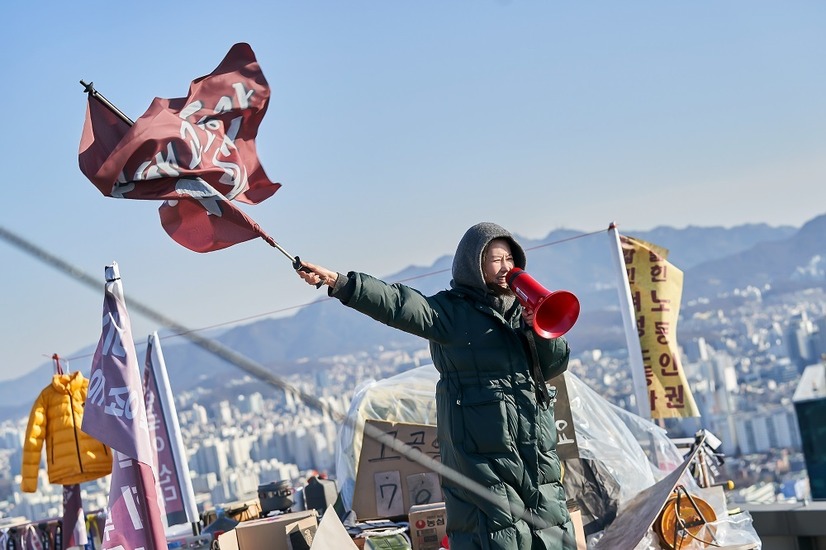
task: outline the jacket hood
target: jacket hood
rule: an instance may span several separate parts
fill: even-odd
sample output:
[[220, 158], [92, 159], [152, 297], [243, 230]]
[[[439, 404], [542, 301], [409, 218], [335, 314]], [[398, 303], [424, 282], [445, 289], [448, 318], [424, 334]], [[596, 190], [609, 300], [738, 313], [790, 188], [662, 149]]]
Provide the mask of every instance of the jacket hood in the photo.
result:
[[483, 222], [475, 225], [468, 229], [460, 241], [453, 259], [452, 274], [453, 280], [451, 284], [453, 287], [460, 285], [488, 291], [482, 270], [482, 257], [485, 249], [492, 240], [500, 238], [506, 239], [510, 244], [515, 266], [525, 269], [526, 257], [523, 249], [514, 239], [510, 232], [495, 223]]

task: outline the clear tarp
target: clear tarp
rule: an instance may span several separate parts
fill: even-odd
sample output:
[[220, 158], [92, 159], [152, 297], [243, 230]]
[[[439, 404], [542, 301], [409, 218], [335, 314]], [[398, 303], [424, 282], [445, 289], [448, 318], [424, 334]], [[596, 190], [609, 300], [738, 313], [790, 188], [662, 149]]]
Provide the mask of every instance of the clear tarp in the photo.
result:
[[[664, 478], [684, 461], [684, 457], [663, 429], [651, 422], [614, 405], [595, 392], [573, 373], [566, 371], [565, 376], [580, 459], [566, 461], [565, 482], [566, 496], [582, 510], [587, 535], [597, 534], [608, 525], [632, 498]], [[356, 473], [363, 435], [359, 428], [366, 419], [436, 425], [435, 387], [440, 375], [433, 365], [425, 365], [385, 379], [365, 382], [356, 391], [338, 439], [336, 475], [344, 507], [349, 511], [352, 507]], [[726, 516], [725, 501], [714, 503], [721, 517]], [[750, 522], [750, 518], [741, 517], [726, 520], [733, 523]], [[752, 529], [744, 535], [747, 541], [757, 538]], [[698, 489], [688, 475], [685, 485]]]
[[435, 390], [439, 377], [438, 372], [432, 364], [412, 369], [382, 380], [371, 380], [364, 383], [356, 390], [347, 415], [347, 419], [339, 433], [336, 456], [336, 478], [339, 486], [343, 504], [348, 511], [352, 509], [353, 495], [358, 460], [361, 450], [363, 433], [358, 427], [367, 419], [397, 422], [436, 425], [436, 413]]
[[[682, 462], [683, 457], [661, 428], [606, 401], [571, 372], [565, 374], [581, 459], [598, 460], [620, 489], [619, 501], [623, 502], [654, 483]], [[365, 382], [356, 390], [347, 415], [348, 419], [339, 434], [337, 454], [336, 474], [344, 505], [349, 509], [351, 505], [358, 459], [361, 448], [362, 433], [353, 428], [368, 419], [436, 425], [435, 387], [440, 375], [432, 364], [409, 370], [389, 378]]]
[[572, 373], [566, 372], [565, 377], [568, 388], [570, 403], [579, 450], [580, 458], [598, 460], [615, 478], [621, 489], [620, 501], [624, 502], [662, 478], [683, 462], [684, 458], [676, 446], [667, 436], [666, 431], [653, 423], [612, 404], [598, 394]]

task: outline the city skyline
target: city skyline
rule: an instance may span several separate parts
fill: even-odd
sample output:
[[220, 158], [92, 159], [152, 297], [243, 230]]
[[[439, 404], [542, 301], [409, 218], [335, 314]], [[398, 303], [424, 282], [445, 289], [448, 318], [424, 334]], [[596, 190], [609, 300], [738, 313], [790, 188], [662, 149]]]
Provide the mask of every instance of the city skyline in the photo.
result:
[[[340, 430], [327, 430], [324, 438], [313, 438], [311, 427], [322, 417], [278, 392], [267, 391], [268, 398], [255, 391], [239, 394], [230, 402], [215, 392], [221, 385], [182, 392], [177, 398], [184, 433], [201, 505], [206, 506], [252, 497], [257, 483], [273, 481], [268, 476], [290, 475], [296, 477], [309, 470], [330, 471], [332, 443]], [[773, 494], [740, 485], [742, 481], [757, 478], [763, 465], [753, 463], [753, 459], [739, 460], [740, 453], [772, 455], [774, 449], [789, 448], [795, 453], [792, 458], [795, 468], [800, 468], [800, 440], [793, 423], [794, 412], [790, 404], [755, 394], [749, 399], [749, 392], [766, 387], [765, 378], [743, 378], [742, 368], [761, 346], [757, 340], [752, 351], [738, 348], [752, 339], [741, 334], [737, 339], [737, 358], [729, 356], [727, 349], [715, 350], [703, 343], [691, 355], [692, 384], [712, 403], [719, 395], [731, 403], [722, 410], [711, 410], [701, 423], [707, 430], [710, 426], [724, 441], [723, 452], [741, 466], [751, 463], [751, 471], [729, 471], [737, 480], [737, 499], [750, 495], [764, 499]], [[292, 378], [292, 384], [307, 388], [315, 384], [317, 394], [327, 396], [343, 387], [350, 390], [334, 393], [341, 411], [347, 408], [346, 397], [366, 380], [386, 392], [399, 363], [412, 359], [404, 352], [373, 354], [370, 358], [341, 357], [331, 360], [327, 376], [320, 378], [309, 373]], [[630, 381], [621, 356], [607, 354], [600, 357], [585, 352], [572, 359], [571, 371], [580, 379], [575, 386], [580, 388], [575, 395], [586, 403], [578, 405], [579, 414], [595, 414], [610, 401], [615, 405], [629, 398]], [[60, 500], [44, 485], [42, 494], [23, 499], [22, 507], [55, 506]], [[739, 372], [737, 386], [713, 386], [728, 376], [724, 372], [736, 368]], [[244, 376], [230, 383], [239, 389], [256, 384], [253, 379]], [[578, 422], [586, 441], [594, 437], [591, 422]], [[417, 384], [426, 387], [428, 381], [435, 385], [437, 373], [428, 371]], [[782, 472], [785, 483], [799, 479], [799, 471], [794, 470]], [[719, 371], [719, 375], [707, 376], [695, 370], [702, 365]], [[608, 374], [616, 378], [604, 388], [598, 381]], [[760, 355], [773, 356], [782, 348], [760, 350]], [[8, 437], [2, 449], [20, 449]], [[765, 330], [761, 330], [759, 340], [765, 343], [771, 340]], [[740, 323], [736, 317], [720, 319], [723, 324]], [[354, 375], [353, 361], [362, 366], [361, 375]], [[732, 432], [726, 427], [727, 417], [731, 419]], [[775, 310], [772, 316], [780, 314], [787, 306]], [[410, 378], [400, 388], [410, 388]], [[756, 303], [745, 307], [744, 311], [751, 309]], [[12, 466], [10, 473], [20, 469]]]

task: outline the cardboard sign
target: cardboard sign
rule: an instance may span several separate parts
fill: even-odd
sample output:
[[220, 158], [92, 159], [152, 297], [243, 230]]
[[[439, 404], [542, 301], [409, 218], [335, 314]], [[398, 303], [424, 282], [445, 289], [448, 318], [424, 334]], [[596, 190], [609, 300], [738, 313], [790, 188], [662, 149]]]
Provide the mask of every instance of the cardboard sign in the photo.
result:
[[374, 480], [376, 511], [377, 516], [386, 518], [402, 516], [404, 513], [404, 506], [403, 497], [401, 493], [402, 489], [400, 474], [397, 470], [387, 472], [378, 472], [374, 474]]
[[411, 506], [422, 505], [441, 500], [442, 495], [439, 475], [434, 472], [429, 472], [425, 473], [420, 473], [407, 476], [407, 486], [409, 494], [409, 501]]
[[[423, 465], [365, 435], [363, 440], [357, 468], [352, 509], [360, 520], [385, 518], [390, 519], [404, 517], [412, 505], [443, 501], [438, 475]], [[439, 450], [435, 426], [409, 423], [396, 423], [367, 419], [366, 423], [434, 459], [439, 460]]]
[[579, 458], [579, 452], [571, 409], [570, 401], [564, 372], [548, 381], [547, 384], [556, 388], [557, 392], [556, 397], [556, 402], [554, 406], [555, 423], [557, 432], [557, 442], [556, 451], [561, 461]]

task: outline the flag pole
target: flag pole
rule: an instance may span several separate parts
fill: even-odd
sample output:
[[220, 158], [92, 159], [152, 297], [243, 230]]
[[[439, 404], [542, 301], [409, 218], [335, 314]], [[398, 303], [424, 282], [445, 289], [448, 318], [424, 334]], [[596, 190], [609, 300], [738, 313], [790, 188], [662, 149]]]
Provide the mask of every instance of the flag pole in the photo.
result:
[[[168, 446], [168, 450], [172, 459], [175, 472], [174, 482], [178, 491], [178, 498], [183, 507], [183, 511], [187, 520], [193, 528], [193, 535], [198, 535], [198, 517], [197, 506], [186, 457], [187, 457], [170, 382], [158, 332], [154, 331], [148, 336], [145, 366], [144, 389], [146, 393], [148, 380], [146, 375], [150, 376], [156, 392], [156, 396], [161, 415], [161, 428], [165, 431], [159, 436]], [[169, 510], [165, 510], [168, 522], [171, 523]]]
[[[84, 80], [80, 80], [80, 84], [84, 87], [84, 92], [99, 102], [122, 121], [130, 126], [134, 126], [134, 121], [130, 118], [99, 92], [94, 87], [93, 82], [86, 83]], [[270, 236], [263, 231], [257, 223], [253, 226], [261, 238], [266, 242], [279, 251], [290, 260], [294, 269], [304, 271], [310, 271], [302, 266], [300, 258], [289, 253]], [[317, 288], [321, 286], [320, 282], [317, 286]]]
[[618, 293], [628, 351], [629, 365], [631, 372], [635, 398], [639, 416], [651, 420], [651, 414], [644, 365], [642, 359], [642, 353], [636, 321], [636, 317], [628, 277], [616, 224], [612, 222], [608, 226], [609, 245], [614, 261], [614, 265], [618, 275]]
[[80, 83], [84, 88], [84, 92], [98, 101], [129, 126], [133, 126], [135, 122], [131, 119], [94, 88], [93, 82], [87, 83], [80, 79]]

